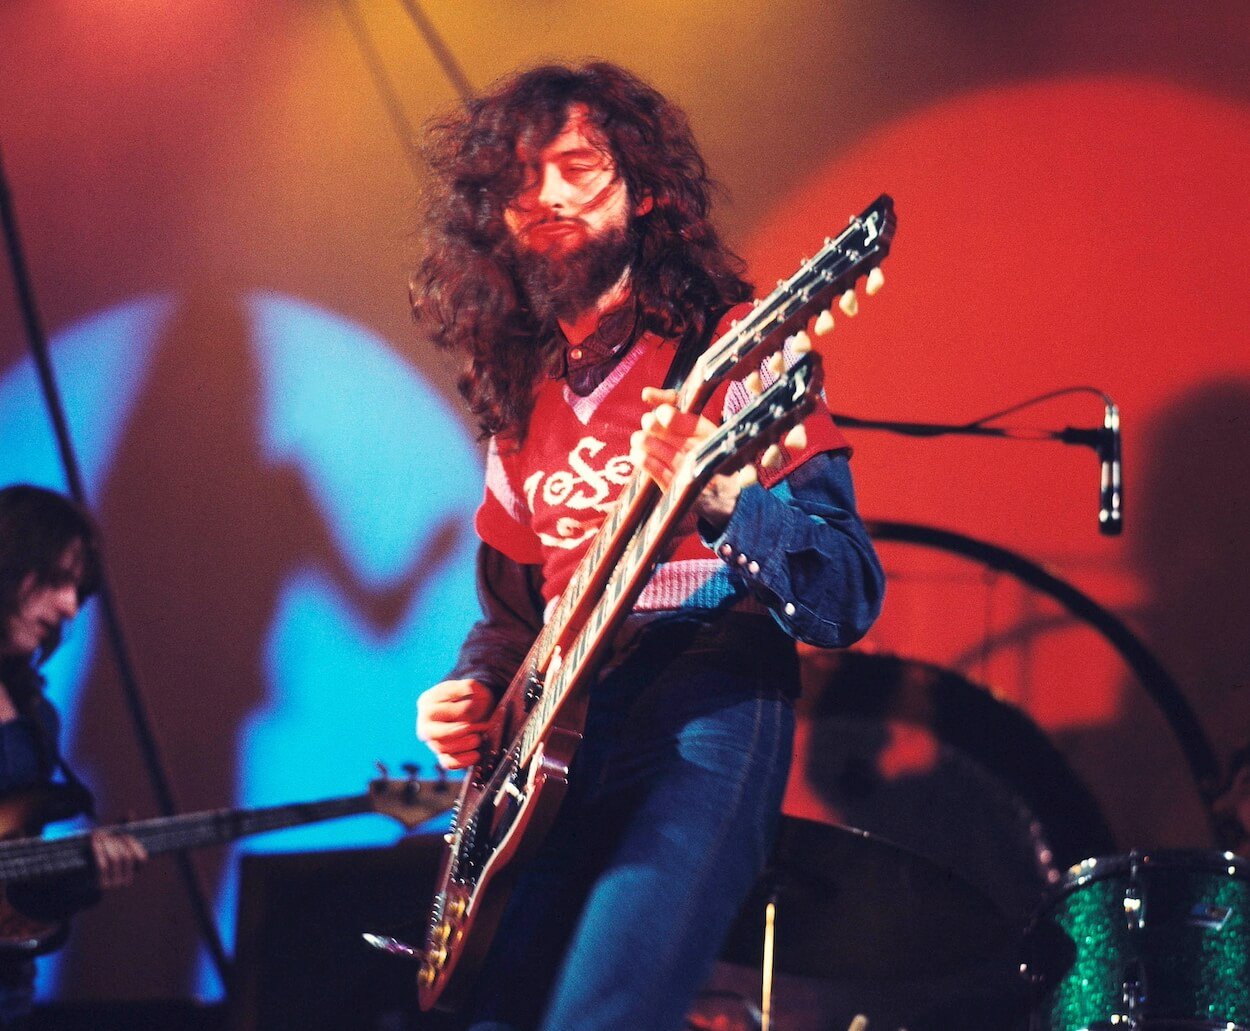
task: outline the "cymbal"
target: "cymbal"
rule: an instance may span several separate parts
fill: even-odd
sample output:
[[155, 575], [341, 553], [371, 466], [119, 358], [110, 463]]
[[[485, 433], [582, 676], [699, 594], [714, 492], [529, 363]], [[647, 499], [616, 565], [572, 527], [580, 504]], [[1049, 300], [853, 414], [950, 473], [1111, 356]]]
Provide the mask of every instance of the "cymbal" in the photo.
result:
[[985, 895], [951, 871], [888, 840], [856, 829], [783, 816], [770, 866], [757, 883], [729, 935], [721, 955], [724, 960], [750, 966], [761, 966], [766, 903], [776, 894], [774, 966], [778, 972], [813, 977], [876, 980], [900, 980], [939, 976], [964, 970], [999, 953], [1014, 939], [1011, 923]]

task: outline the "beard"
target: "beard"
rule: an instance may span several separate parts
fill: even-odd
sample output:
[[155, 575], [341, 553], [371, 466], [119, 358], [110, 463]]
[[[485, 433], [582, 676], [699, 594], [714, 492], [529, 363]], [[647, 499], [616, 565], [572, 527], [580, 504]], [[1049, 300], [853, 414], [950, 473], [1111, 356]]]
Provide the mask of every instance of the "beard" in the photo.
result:
[[633, 260], [637, 247], [636, 236], [628, 226], [612, 226], [586, 239], [575, 249], [560, 253], [543, 252], [516, 245], [514, 253], [515, 268], [534, 316], [544, 325], [561, 318], [571, 318], [587, 310], [611, 287], [616, 284]]

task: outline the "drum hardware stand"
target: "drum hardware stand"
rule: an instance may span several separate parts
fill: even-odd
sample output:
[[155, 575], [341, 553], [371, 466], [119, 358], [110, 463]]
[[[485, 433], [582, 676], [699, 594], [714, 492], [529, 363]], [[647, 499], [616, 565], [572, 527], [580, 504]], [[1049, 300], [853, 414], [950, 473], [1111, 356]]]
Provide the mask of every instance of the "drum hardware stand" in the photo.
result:
[[765, 918], [763, 948], [761, 996], [761, 1018], [760, 1031], [771, 1031], [772, 1023], [772, 1006], [775, 951], [776, 914], [779, 890], [777, 885], [774, 881], [765, 905]]
[[[776, 916], [779, 898], [779, 887], [775, 882], [770, 890], [765, 906], [761, 993], [761, 1014], [760, 1031], [772, 1031], [772, 1008], [776, 945]], [[867, 1031], [869, 1022], [867, 1017], [861, 1014], [856, 1014], [847, 1031]], [[907, 1031], [901, 1027], [898, 1031]]]
[[1147, 990], [1145, 966], [1141, 958], [1140, 937], [1145, 928], [1146, 919], [1145, 904], [1140, 882], [1141, 872], [1139, 856], [1133, 852], [1123, 902], [1124, 912], [1132, 955], [1125, 965], [1123, 975], [1123, 998], [1128, 1031], [1137, 1031], [1142, 1025], [1143, 1007], [1147, 1000]]

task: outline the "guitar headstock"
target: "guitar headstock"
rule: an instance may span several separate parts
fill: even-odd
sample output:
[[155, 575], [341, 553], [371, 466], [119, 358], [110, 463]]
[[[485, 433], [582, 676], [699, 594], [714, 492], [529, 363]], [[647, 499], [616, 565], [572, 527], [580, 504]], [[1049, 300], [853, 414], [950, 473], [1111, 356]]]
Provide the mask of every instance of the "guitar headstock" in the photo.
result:
[[430, 779], [418, 779], [414, 775], [403, 779], [379, 777], [369, 783], [368, 795], [373, 811], [395, 819], [409, 830], [451, 808], [456, 799], [459, 783], [446, 778]]
[[696, 408], [706, 401], [713, 387], [745, 360], [759, 359], [780, 349], [786, 337], [805, 331], [814, 318], [812, 332], [824, 336], [835, 326], [832, 311], [834, 303], [848, 317], [854, 317], [860, 307], [855, 287], [860, 279], [865, 279], [864, 293], [871, 298], [885, 285], [880, 266], [890, 249], [897, 223], [892, 198], [883, 194], [858, 216], [853, 217], [838, 237], [829, 239], [815, 256], [805, 260], [789, 279], [779, 281], [776, 288], [707, 349], [688, 378], [683, 407]]
[[692, 480], [700, 481], [716, 473], [724, 473], [743, 468], [762, 451], [765, 455], [764, 462], [769, 463], [768, 453], [776, 440], [786, 435], [787, 443], [797, 448], [804, 446], [790, 436], [802, 432], [801, 422], [813, 409], [823, 381], [823, 370], [819, 354], [809, 350], [804, 353], [787, 369], [774, 369], [777, 377], [769, 386], [759, 391], [749, 403], [718, 427], [693, 456], [691, 467]]

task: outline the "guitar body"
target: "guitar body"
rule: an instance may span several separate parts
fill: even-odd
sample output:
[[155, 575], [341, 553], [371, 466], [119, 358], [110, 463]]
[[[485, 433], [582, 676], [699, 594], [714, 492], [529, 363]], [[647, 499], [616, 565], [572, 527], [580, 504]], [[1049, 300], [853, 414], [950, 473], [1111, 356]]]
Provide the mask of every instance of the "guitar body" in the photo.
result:
[[[570, 766], [582, 736], [586, 709], [585, 702], [562, 709], [559, 721], [550, 728], [528, 765], [506, 780], [516, 791], [492, 787], [493, 764], [478, 764], [465, 779], [455, 811], [454, 827], [438, 875], [428, 934], [434, 962], [423, 964], [417, 985], [421, 1008], [455, 1009], [463, 1004], [488, 951], [521, 865], [536, 852], [554, 821], [568, 786]], [[490, 751], [497, 756], [503, 751], [505, 720], [500, 719], [490, 737]], [[499, 708], [515, 717], [521, 715], [506, 696]]]
[[63, 945], [68, 935], [70, 927], [68, 920], [53, 921], [40, 919], [26, 914], [9, 898], [10, 890], [7, 885], [0, 889], [0, 960], [30, 958], [54, 951]]

